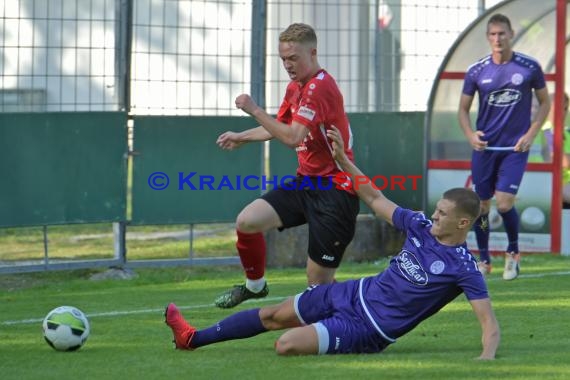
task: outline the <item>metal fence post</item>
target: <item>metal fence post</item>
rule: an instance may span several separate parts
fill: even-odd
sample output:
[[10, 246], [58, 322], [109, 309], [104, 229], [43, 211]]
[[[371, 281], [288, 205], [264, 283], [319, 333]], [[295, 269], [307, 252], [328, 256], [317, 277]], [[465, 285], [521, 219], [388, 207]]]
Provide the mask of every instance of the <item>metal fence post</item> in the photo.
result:
[[267, 12], [265, 0], [254, 0], [252, 6], [252, 21], [251, 44], [251, 96], [260, 107], [265, 108], [265, 92], [266, 54]]
[[[253, 0], [252, 7], [251, 54], [251, 96], [261, 108], [265, 108], [266, 103], [265, 94], [266, 68], [266, 47], [267, 25], [267, 5], [265, 0]], [[269, 159], [269, 142], [265, 142], [265, 145], [261, 152], [261, 171], [260, 175], [269, 175], [266, 163]]]
[[126, 223], [121, 221], [122, 222], [115, 222], [112, 224], [113, 228], [113, 237], [114, 255], [114, 259], [119, 260], [121, 266], [122, 265], [126, 264]]

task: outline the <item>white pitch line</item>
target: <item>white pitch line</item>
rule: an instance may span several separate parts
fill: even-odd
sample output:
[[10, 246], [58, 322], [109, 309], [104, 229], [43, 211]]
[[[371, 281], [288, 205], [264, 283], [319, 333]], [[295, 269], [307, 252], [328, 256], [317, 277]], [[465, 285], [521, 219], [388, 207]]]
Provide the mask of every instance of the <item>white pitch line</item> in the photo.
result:
[[[97, 317], [106, 317], [138, 314], [159, 313], [165, 312], [163, 307], [158, 309], [145, 309], [122, 311], [117, 311], [94, 313], [86, 314], [88, 318]], [[570, 271], [562, 271], [560, 272], [542, 273], [532, 274], [523, 274], [518, 276], [518, 278], [539, 278], [551, 276], [563, 276], [570, 275]], [[6, 326], [9, 325], [26, 324], [39, 323], [43, 321], [43, 318], [32, 318], [34, 319], [12, 320], [0, 322], [0, 325]], [[261, 299], [256, 299], [248, 300], [247, 303], [262, 303], [270, 301], [281, 301], [288, 297], [268, 297]], [[203, 305], [178, 306], [179, 309], [184, 310], [200, 309], [214, 306], [214, 304], [201, 304]], [[488, 278], [487, 281], [503, 280], [501, 278]]]
[[[145, 309], [121, 311], [117, 311], [94, 313], [85, 314], [88, 318], [99, 317], [109, 317], [138, 314], [163, 313], [166, 308], [153, 309]], [[44, 318], [32, 318], [34, 319], [12, 320], [0, 322], [0, 325], [11, 325], [24, 324], [41, 323]], [[283, 300], [288, 297], [268, 297], [261, 299], [256, 299], [248, 300], [247, 303], [259, 303], [277, 301]], [[201, 304], [203, 305], [177, 306], [180, 310], [188, 310], [214, 307], [214, 304]]]
[[[522, 274], [517, 277], [518, 278], [540, 278], [550, 276], [561, 276], [570, 275], [570, 271], [562, 271], [560, 272], [541, 273], [533, 274]], [[502, 280], [502, 278], [498, 277], [496, 278], [489, 278], [486, 280]]]

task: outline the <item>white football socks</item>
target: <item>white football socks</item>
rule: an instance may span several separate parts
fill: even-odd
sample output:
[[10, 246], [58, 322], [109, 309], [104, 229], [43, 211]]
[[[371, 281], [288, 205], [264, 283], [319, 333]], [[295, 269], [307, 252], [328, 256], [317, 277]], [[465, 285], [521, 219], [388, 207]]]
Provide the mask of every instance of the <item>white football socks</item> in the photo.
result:
[[247, 289], [254, 293], [259, 293], [264, 287], [266, 283], [266, 281], [264, 277], [260, 277], [262, 278], [254, 280], [248, 279], [246, 279], [246, 284], [245, 284]]

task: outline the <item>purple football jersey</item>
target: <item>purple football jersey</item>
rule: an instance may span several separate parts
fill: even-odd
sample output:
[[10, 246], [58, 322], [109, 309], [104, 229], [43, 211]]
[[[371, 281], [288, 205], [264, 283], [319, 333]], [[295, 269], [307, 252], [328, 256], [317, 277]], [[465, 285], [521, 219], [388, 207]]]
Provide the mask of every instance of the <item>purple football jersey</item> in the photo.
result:
[[533, 58], [520, 53], [514, 52], [511, 60], [503, 64], [494, 64], [490, 54], [469, 67], [465, 77], [462, 92], [466, 95], [473, 96], [477, 92], [479, 96], [479, 109], [476, 124], [476, 129], [485, 132], [482, 140], [487, 141], [489, 146], [496, 147], [508, 147], [516, 145], [519, 138], [529, 129], [531, 122], [531, 107], [533, 95], [533, 89], [541, 89], [546, 86], [544, 75], [539, 63]]
[[469, 251], [465, 243], [457, 246], [446, 246], [439, 243], [430, 233], [432, 223], [421, 213], [397, 207], [393, 215], [393, 222], [395, 227], [406, 232], [406, 240], [400, 253], [391, 259], [389, 267], [376, 276], [365, 278], [360, 283], [359, 296], [361, 305], [370, 321], [381, 335], [392, 341], [410, 331], [418, 324], [438, 311], [463, 292], [469, 300], [483, 299], [489, 297], [484, 278], [477, 268], [476, 260]]

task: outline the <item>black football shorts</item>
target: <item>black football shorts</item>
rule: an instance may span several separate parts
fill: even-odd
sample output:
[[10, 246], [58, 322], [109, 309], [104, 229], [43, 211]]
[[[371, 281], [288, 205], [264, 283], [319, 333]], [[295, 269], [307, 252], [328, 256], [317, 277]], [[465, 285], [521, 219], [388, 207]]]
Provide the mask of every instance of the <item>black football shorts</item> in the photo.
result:
[[355, 195], [341, 189], [337, 189], [335, 185], [330, 186], [325, 183], [329, 178], [298, 177], [266, 193], [261, 198], [265, 200], [275, 209], [283, 224], [280, 230], [308, 223], [309, 236], [308, 255], [314, 261], [325, 267], [335, 268], [339, 266], [346, 248], [354, 236], [356, 220], [360, 206], [359, 198]]

